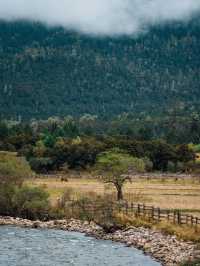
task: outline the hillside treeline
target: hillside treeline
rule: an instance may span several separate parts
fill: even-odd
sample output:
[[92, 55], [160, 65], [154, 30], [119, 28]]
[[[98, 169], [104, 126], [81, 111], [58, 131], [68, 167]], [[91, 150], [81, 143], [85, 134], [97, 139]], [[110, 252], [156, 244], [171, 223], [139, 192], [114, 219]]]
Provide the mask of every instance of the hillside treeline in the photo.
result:
[[114, 116], [125, 112], [133, 114], [137, 117], [141, 115], [148, 117], [178, 111], [184, 116], [194, 112], [199, 112], [200, 84], [200, 28], [199, 15], [186, 23], [174, 22], [165, 26], [153, 27], [146, 35], [115, 38], [99, 38], [83, 35], [60, 28], [48, 28], [38, 23], [16, 22], [0, 22], [0, 109], [1, 117], [15, 119], [20, 117], [24, 119], [37, 118], [47, 118], [52, 115], [61, 116], [69, 115], [78, 116], [87, 113], [109, 119]]
[[113, 121], [113, 130], [111, 122], [110, 127], [104, 127], [105, 131], [99, 126], [104, 122], [93, 119], [95, 118], [87, 115], [77, 120], [67, 116], [65, 119], [55, 118], [50, 118], [47, 120], [33, 120], [28, 123], [23, 123], [11, 121], [2, 121], [0, 124], [0, 149], [4, 151], [13, 151], [18, 152], [18, 154], [27, 158], [33, 170], [39, 173], [47, 173], [60, 170], [64, 171], [70, 169], [88, 169], [94, 165], [99, 154], [105, 151], [115, 149], [119, 149], [137, 158], [142, 158], [146, 166], [146, 171], [168, 171], [177, 172], [190, 171], [195, 161], [195, 154], [192, 146], [185, 143], [169, 143], [166, 138], [161, 139], [147, 138], [143, 136], [144, 132], [148, 132], [148, 127], [137, 131], [142, 132], [137, 138], [130, 134], [121, 134], [120, 127], [116, 126], [116, 121]]

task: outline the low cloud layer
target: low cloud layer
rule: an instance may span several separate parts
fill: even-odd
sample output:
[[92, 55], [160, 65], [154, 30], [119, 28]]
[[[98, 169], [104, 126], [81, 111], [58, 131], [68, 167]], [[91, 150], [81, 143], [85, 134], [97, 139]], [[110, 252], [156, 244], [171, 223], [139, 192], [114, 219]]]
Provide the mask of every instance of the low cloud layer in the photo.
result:
[[182, 21], [186, 20], [196, 13], [200, 11], [200, 0], [116, 0], [0, 0], [0, 19], [9, 20], [24, 19], [42, 22], [49, 25], [64, 26], [65, 28], [79, 31], [91, 34], [109, 35], [132, 34], [137, 33], [147, 27], [155, 24], [178, 20]]

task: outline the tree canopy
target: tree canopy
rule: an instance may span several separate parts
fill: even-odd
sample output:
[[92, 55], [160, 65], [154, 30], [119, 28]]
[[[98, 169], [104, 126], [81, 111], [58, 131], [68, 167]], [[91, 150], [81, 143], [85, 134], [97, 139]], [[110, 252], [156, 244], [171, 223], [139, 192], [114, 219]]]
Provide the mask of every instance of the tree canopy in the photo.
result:
[[100, 154], [97, 159], [97, 163], [96, 166], [97, 170], [101, 173], [103, 181], [106, 183], [112, 183], [115, 187], [117, 191], [117, 197], [118, 201], [123, 199], [122, 188], [125, 182], [127, 181], [131, 181], [131, 174], [136, 173], [140, 173], [145, 171], [145, 164], [143, 160], [141, 159], [132, 157], [132, 156], [117, 149], [115, 149]]

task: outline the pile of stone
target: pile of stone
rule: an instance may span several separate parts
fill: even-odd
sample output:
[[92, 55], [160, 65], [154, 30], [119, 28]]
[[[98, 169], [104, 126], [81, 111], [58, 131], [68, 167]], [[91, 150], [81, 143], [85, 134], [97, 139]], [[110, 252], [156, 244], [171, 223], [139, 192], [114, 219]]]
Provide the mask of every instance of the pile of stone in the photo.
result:
[[142, 249], [145, 253], [150, 255], [154, 258], [159, 261], [164, 265], [170, 266], [177, 265], [185, 261], [197, 259], [200, 254], [195, 244], [191, 242], [186, 242], [177, 240], [176, 236], [163, 235], [160, 231], [156, 231], [144, 228], [139, 228], [133, 227], [122, 231], [117, 231], [111, 235], [107, 235], [105, 239], [110, 239], [114, 241], [124, 242], [126, 245], [135, 247], [139, 249]]
[[73, 219], [67, 220], [57, 220], [45, 222], [39, 221], [32, 221], [24, 219], [8, 217], [0, 217], [0, 225], [8, 225], [24, 227], [29, 228], [52, 229], [56, 229], [70, 231], [74, 231], [82, 233], [98, 238], [120, 242], [125, 244], [130, 247], [134, 247], [143, 250], [147, 254], [152, 256], [153, 258], [162, 263], [162, 265], [171, 266], [179, 265], [182, 262], [196, 259], [200, 259], [200, 250], [198, 250], [196, 245], [192, 242], [186, 242], [179, 240], [174, 236], [165, 235], [158, 231], [153, 230], [140, 227], [139, 228], [133, 227], [128, 228], [124, 230], [119, 230], [108, 234], [104, 231], [102, 227], [98, 225], [93, 222], [84, 222], [77, 220]]

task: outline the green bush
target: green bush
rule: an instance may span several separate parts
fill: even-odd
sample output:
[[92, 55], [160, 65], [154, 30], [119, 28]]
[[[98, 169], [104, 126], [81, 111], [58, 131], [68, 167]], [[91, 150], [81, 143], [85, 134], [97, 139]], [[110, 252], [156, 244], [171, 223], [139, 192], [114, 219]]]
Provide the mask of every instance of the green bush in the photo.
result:
[[148, 173], [149, 172], [153, 171], [153, 164], [151, 160], [147, 157], [146, 157], [142, 158], [142, 159], [145, 165], [145, 169]]
[[200, 151], [200, 144], [196, 144], [196, 145], [191, 143], [188, 145], [190, 149], [192, 149], [195, 153], [199, 153]]
[[12, 185], [3, 185], [5, 186], [0, 186], [0, 215], [6, 216], [13, 215], [14, 215], [14, 211], [13, 196], [15, 195], [17, 188], [16, 186]]
[[21, 185], [24, 179], [29, 177], [33, 174], [32, 173], [30, 166], [26, 160], [22, 157], [18, 157], [16, 153], [8, 152], [0, 152], [0, 186], [13, 184], [14, 185]]
[[190, 161], [192, 162], [188, 162], [185, 166], [187, 172], [193, 173], [197, 175], [199, 175], [200, 173], [200, 161], [194, 161], [196, 162]]
[[49, 203], [48, 199], [49, 195], [45, 191], [40, 188], [35, 188], [27, 187], [23, 186], [24, 179], [32, 175], [31, 169], [27, 161], [22, 157], [18, 157], [16, 153], [6, 152], [0, 152], [0, 215], [20, 216], [21, 217], [31, 219], [45, 219], [48, 215]]
[[57, 205], [57, 213], [63, 213], [65, 218], [72, 218], [72, 217], [77, 219], [89, 221], [94, 221], [99, 224], [104, 225], [111, 225], [115, 224], [114, 215], [112, 205], [113, 207], [113, 202], [110, 196], [111, 195], [106, 195], [102, 196], [98, 195], [95, 193], [90, 193], [75, 200], [72, 200], [71, 196], [70, 195], [70, 191], [65, 191], [63, 195]]
[[49, 171], [54, 169], [54, 163], [52, 159], [51, 158], [39, 157], [37, 158], [31, 158], [29, 161], [31, 167], [33, 171], [35, 171], [37, 173], [47, 173]]
[[177, 162], [176, 167], [176, 172], [184, 172], [185, 170], [185, 164], [182, 162]]
[[16, 211], [17, 216], [33, 220], [37, 219], [41, 219], [48, 218], [49, 203], [48, 198], [49, 198], [49, 194], [42, 189], [37, 187], [31, 188], [33, 187], [26, 187], [26, 186], [17, 190], [14, 196], [13, 195], [13, 200], [14, 208]]
[[0, 215], [19, 217], [20, 217], [33, 220], [40, 219], [47, 219], [48, 217], [48, 212], [50, 208], [48, 197], [49, 199], [49, 197], [48, 193], [44, 191], [44, 190], [40, 188], [24, 187], [19, 187], [11, 185], [7, 186], [5, 186], [0, 188]]
[[167, 168], [168, 172], [170, 172], [175, 173], [176, 171], [176, 164], [173, 162], [169, 161], [168, 164]]

